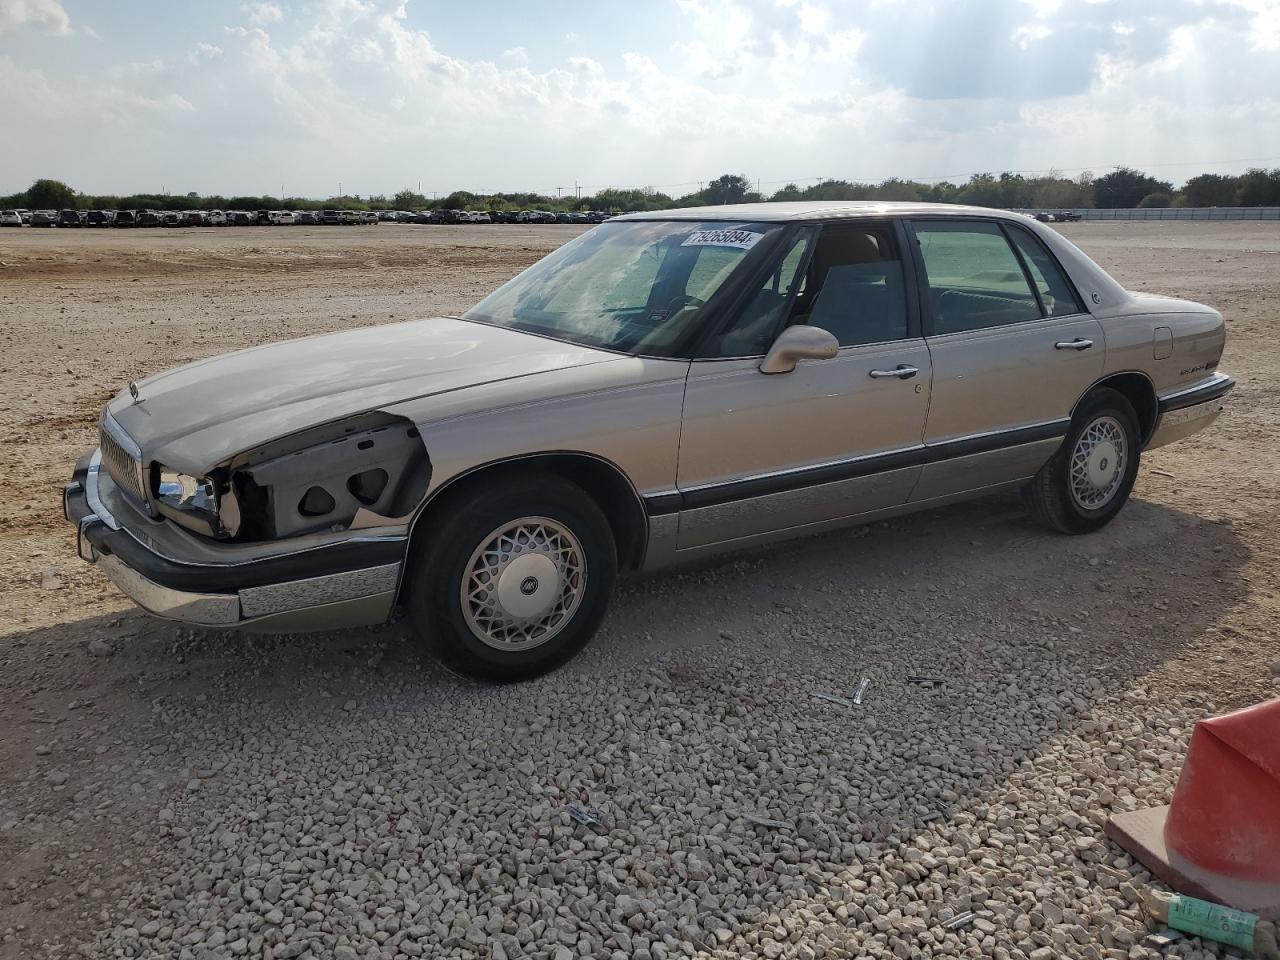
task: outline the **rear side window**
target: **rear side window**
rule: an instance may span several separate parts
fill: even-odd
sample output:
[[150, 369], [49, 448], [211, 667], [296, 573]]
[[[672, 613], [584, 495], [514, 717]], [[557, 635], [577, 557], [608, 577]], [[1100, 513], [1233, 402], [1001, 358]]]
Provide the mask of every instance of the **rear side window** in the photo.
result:
[[924, 221], [913, 224], [927, 275], [933, 321], [933, 334], [940, 335], [999, 326], [1041, 319], [1040, 307], [1017, 257], [998, 226], [994, 223], [955, 221]]
[[1056, 261], [1040, 242], [1023, 229], [1016, 226], [1008, 226], [1009, 233], [1015, 245], [1021, 253], [1040, 295], [1046, 317], [1071, 315], [1084, 312], [1084, 307]]

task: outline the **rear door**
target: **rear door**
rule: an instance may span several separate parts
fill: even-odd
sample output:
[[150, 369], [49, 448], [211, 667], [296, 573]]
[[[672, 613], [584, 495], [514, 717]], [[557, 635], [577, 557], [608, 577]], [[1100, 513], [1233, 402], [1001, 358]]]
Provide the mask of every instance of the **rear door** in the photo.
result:
[[948, 218], [912, 221], [925, 319], [925, 332], [933, 369], [932, 397], [924, 436], [930, 457], [911, 500], [926, 500], [1030, 477], [1051, 456], [1066, 433], [1074, 404], [1104, 372], [1105, 335], [1050, 252], [1025, 227], [1003, 220]]

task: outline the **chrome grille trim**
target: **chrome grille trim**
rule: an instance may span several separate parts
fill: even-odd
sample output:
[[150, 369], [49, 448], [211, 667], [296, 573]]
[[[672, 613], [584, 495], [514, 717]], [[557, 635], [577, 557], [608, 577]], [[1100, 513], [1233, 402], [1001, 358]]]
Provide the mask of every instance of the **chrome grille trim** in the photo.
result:
[[102, 466], [111, 478], [123, 492], [141, 504], [147, 504], [147, 494], [143, 478], [144, 474], [140, 450], [105, 410], [100, 423], [100, 445]]

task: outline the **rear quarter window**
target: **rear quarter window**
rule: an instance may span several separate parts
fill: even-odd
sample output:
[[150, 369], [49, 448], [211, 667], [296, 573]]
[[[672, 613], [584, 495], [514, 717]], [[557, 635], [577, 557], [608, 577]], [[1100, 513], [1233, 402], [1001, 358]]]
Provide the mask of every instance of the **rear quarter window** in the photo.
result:
[[1014, 225], [1008, 225], [1009, 234], [1027, 266], [1045, 309], [1045, 315], [1049, 317], [1071, 315], [1085, 312], [1085, 307], [1056, 260], [1043, 245], [1025, 229]]

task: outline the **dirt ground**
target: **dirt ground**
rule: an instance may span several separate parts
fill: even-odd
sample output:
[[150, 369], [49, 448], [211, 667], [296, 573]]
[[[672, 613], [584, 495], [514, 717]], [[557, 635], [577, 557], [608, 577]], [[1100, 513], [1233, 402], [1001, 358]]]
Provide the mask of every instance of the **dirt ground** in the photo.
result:
[[[272, 340], [459, 310], [579, 231], [571, 226], [376, 227], [102, 231], [25, 229], [0, 232], [0, 817], [0, 957], [65, 956], [109, 922], [116, 892], [152, 872], [172, 834], [158, 829], [157, 814], [203, 770], [195, 770], [160, 717], [170, 702], [202, 703], [222, 697], [262, 704], [321, 688], [338, 704], [382, 675], [357, 670], [375, 657], [380, 669], [421, 670], [403, 624], [315, 637], [217, 639], [148, 618], [123, 599], [97, 570], [78, 561], [60, 507], [60, 490], [76, 458], [95, 443], [95, 419], [103, 403], [129, 380], [194, 359]], [[982, 611], [1007, 607], [1033, 622], [1069, 623], [1081, 646], [1071, 654], [1116, 697], [1135, 689], [1220, 710], [1280, 694], [1280, 535], [1280, 223], [1078, 223], [1060, 228], [1128, 287], [1212, 303], [1229, 321], [1224, 369], [1239, 381], [1228, 413], [1208, 433], [1146, 455], [1132, 502], [1114, 525], [1086, 539], [1050, 537], [1027, 524], [1012, 498], [999, 498], [878, 525], [867, 533], [829, 536], [706, 568], [624, 585], [600, 640], [609, 656], [588, 653], [578, 670], [599, 672], [641, 662], [665, 662], [763, 630], [779, 603], [845, 560], [868, 578], [819, 606], [796, 601], [786, 631], [758, 641], [776, 663], [787, 659], [780, 638], [796, 645], [829, 629], [832, 604], [869, 621], [903, 618], [903, 644], [920, 635], [940, 643]]]

